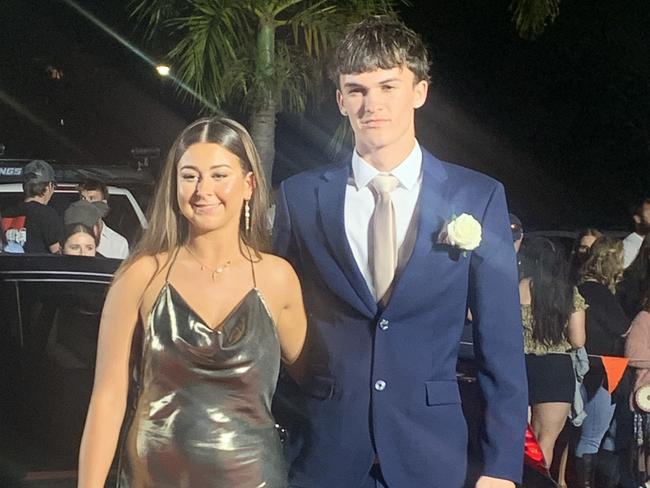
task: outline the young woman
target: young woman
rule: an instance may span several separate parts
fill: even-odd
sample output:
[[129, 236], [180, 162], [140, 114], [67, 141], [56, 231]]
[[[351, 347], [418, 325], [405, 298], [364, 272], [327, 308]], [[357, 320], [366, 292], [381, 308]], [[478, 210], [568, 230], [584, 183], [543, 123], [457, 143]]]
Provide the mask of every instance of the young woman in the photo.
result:
[[566, 352], [583, 346], [585, 342], [585, 302], [576, 289], [569, 282], [567, 265], [563, 256], [548, 239], [536, 238], [527, 243], [522, 258], [522, 271], [524, 278], [519, 282], [529, 390], [529, 403], [531, 407], [531, 426], [549, 467], [552, 461], [555, 443], [566, 421], [575, 393], [575, 376], [571, 358]]
[[64, 229], [64, 239], [63, 254], [67, 255], [96, 256], [96, 248], [97, 244], [95, 235], [93, 230], [82, 224], [75, 224], [69, 225]]
[[[601, 236], [593, 243], [588, 257], [580, 270], [581, 282], [578, 289], [589, 307], [586, 313], [586, 350], [590, 355], [623, 356], [623, 336], [628, 329], [630, 322], [614, 294], [623, 274], [623, 246], [622, 241], [606, 236]], [[585, 400], [585, 411], [587, 415], [583, 423], [580, 438], [576, 448], [576, 464], [581, 486], [592, 487], [597, 463], [597, 454], [614, 414], [615, 406], [607, 389], [607, 378], [603, 367], [599, 366], [597, 362], [590, 361], [590, 370], [583, 380], [582, 393]]]
[[138, 344], [135, 395], [125, 425], [118, 472], [118, 487], [252, 487], [285, 488], [287, 483], [281, 445], [270, 410], [281, 358], [299, 374], [298, 360], [305, 337], [306, 321], [298, 279], [290, 265], [281, 259], [261, 252], [267, 241], [266, 221], [267, 197], [260, 161], [248, 132], [236, 122], [222, 118], [203, 118], [186, 127], [175, 142], [164, 167], [151, 212], [149, 226], [138, 246], [121, 267], [108, 294], [101, 319], [95, 381], [80, 452], [79, 487], [102, 488], [115, 452], [126, 406], [132, 338], [136, 329], [143, 335]]

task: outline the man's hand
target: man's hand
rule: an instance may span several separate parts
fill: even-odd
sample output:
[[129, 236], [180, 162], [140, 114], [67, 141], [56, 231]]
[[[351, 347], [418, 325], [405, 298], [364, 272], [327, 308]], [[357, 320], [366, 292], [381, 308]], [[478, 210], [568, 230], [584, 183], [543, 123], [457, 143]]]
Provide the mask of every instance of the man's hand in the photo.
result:
[[481, 476], [476, 483], [475, 488], [515, 488], [515, 485], [512, 481], [503, 479], [486, 476]]

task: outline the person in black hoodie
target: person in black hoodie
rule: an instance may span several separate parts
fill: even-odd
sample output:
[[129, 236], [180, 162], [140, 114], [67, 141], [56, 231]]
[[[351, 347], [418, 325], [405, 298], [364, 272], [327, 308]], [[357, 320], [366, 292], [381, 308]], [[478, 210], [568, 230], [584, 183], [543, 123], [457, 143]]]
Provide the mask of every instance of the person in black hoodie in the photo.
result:
[[[586, 350], [590, 355], [623, 356], [623, 336], [628, 329], [630, 322], [614, 294], [623, 274], [623, 243], [606, 235], [597, 239], [592, 246], [589, 256], [580, 270], [580, 284], [577, 288], [589, 307], [586, 312]], [[615, 408], [612, 397], [607, 390], [607, 378], [601, 362], [592, 360], [590, 364], [591, 368], [583, 382], [582, 390], [587, 416], [582, 426], [579, 442], [576, 447], [576, 464], [580, 488], [593, 487], [599, 449], [613, 417]]]

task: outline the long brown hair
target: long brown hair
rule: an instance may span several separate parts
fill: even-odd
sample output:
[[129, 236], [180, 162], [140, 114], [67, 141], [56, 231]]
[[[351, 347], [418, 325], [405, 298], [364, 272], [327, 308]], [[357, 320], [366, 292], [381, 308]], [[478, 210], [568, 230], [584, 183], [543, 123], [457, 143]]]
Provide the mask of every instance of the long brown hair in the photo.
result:
[[179, 160], [191, 145], [198, 143], [214, 143], [223, 147], [238, 157], [244, 174], [253, 173], [253, 192], [249, 201], [250, 211], [250, 230], [246, 231], [243, 215], [244, 204], [243, 200], [239, 229], [240, 243], [252, 249], [259, 260], [261, 251], [266, 250], [269, 244], [269, 233], [266, 221], [269, 200], [266, 183], [259, 156], [251, 137], [245, 128], [236, 121], [222, 117], [200, 118], [185, 128], [176, 139], [167, 157], [165, 165], [162, 170], [154, 198], [148, 210], [148, 227], [133, 251], [118, 270], [119, 274], [141, 256], [154, 256], [162, 252], [169, 252], [187, 243], [189, 236], [189, 226], [179, 207], [177, 197], [177, 178], [176, 171]]
[[580, 271], [581, 281], [594, 280], [608, 287], [612, 293], [615, 293], [617, 284], [621, 281], [623, 274], [623, 244], [621, 240], [604, 235], [596, 239], [592, 246], [588, 257]]
[[564, 256], [548, 238], [537, 237], [528, 241], [521, 253], [522, 271], [523, 277], [530, 278], [531, 308], [533, 321], [532, 336], [535, 341], [545, 344], [559, 345], [566, 339], [565, 331], [567, 322], [573, 310], [573, 285], [569, 282], [568, 271], [568, 266]]

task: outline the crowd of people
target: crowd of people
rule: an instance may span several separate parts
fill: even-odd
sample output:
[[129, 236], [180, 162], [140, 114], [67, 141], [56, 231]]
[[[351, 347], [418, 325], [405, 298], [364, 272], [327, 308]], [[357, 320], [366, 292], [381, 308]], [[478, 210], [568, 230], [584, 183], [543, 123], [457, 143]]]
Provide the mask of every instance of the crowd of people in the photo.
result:
[[55, 171], [49, 163], [41, 160], [33, 160], [23, 168], [23, 201], [17, 205], [3, 210], [3, 215], [0, 219], [0, 233], [2, 237], [1, 251], [8, 253], [46, 253], [89, 256], [99, 256], [116, 259], [124, 259], [130, 254], [127, 239], [109, 227], [103, 220], [109, 211], [109, 193], [106, 184], [97, 179], [87, 179], [78, 185], [78, 200], [71, 203], [61, 218], [57, 211], [48, 205], [54, 195], [56, 187]]
[[[238, 122], [222, 117], [203, 118], [187, 126], [174, 143], [159, 181], [145, 234], [130, 254], [125, 239], [107, 226], [108, 192], [102, 182], [88, 181], [79, 185], [79, 199], [65, 211], [62, 224], [48, 204], [56, 185], [53, 168], [41, 160], [25, 166], [24, 201], [3, 216], [5, 252], [44, 252], [125, 258], [107, 295], [100, 326], [94, 388], [80, 448], [79, 487], [103, 487], [119, 443], [118, 487], [184, 486], [393, 488], [466, 486], [468, 442], [456, 374], [459, 339], [468, 318], [473, 330], [477, 375], [483, 398], [480, 439], [481, 469], [471, 484], [477, 488], [511, 488], [521, 481], [527, 404], [530, 423], [548, 464], [566, 420], [582, 427], [574, 450], [579, 488], [594, 487], [600, 453], [617, 449], [628, 425], [642, 443], [650, 439], [650, 419], [642, 392], [650, 381], [650, 199], [634, 209], [635, 232], [622, 242], [591, 228], [579, 233], [569, 260], [554, 241], [543, 238], [525, 240], [520, 219], [508, 217], [504, 187], [492, 178], [436, 158], [416, 142], [414, 114], [426, 101], [429, 79], [429, 55], [419, 36], [392, 17], [372, 17], [351, 27], [336, 49], [330, 71], [340, 113], [347, 118], [355, 138], [355, 151], [343, 162], [284, 180], [276, 195], [272, 251], [268, 255], [267, 192], [258, 154], [249, 134]], [[300, 392], [290, 411], [299, 419], [283, 449], [270, 408], [282, 361], [290, 374], [282, 375], [279, 390]], [[601, 358], [626, 354], [637, 371], [633, 388], [613, 391]], [[620, 483], [620, 469], [605, 482]], [[129, 386], [134, 386], [134, 402], [127, 404]]]
[[[568, 256], [559, 244], [545, 237], [528, 239], [520, 252], [520, 297], [525, 340], [526, 365], [529, 388], [530, 424], [543, 452], [546, 462], [551, 466], [556, 441], [568, 420], [580, 428], [575, 444], [575, 471], [579, 487], [633, 488], [647, 482], [650, 487], [650, 477], [631, 460], [650, 452], [647, 426], [648, 406], [637, 401], [640, 389], [650, 384], [650, 344], [647, 340], [650, 329], [650, 199], [645, 199], [634, 205], [631, 214], [636, 230], [621, 241], [592, 228], [580, 230]], [[603, 357], [629, 357], [630, 373], [617, 385], [611, 385], [602, 361]], [[517, 218], [512, 226], [520, 228], [521, 224]], [[626, 380], [635, 375], [634, 381]]]

